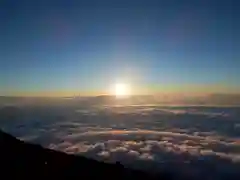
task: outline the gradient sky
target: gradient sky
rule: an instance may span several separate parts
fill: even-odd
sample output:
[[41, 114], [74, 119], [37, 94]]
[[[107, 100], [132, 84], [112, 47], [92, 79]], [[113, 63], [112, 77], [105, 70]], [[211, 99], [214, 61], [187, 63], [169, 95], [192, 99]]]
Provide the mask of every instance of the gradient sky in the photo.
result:
[[232, 93], [240, 92], [240, 20], [239, 4], [237, 0], [233, 1], [229, 0], [224, 1], [196, 0], [183, 1], [179, 0], [154, 1], [148, 0], [128, 1], [124, 0], [118, 1], [111, 0], [107, 1], [97, 1], [89, 0], [85, 2], [65, 0], [47, 1], [43, 0], [38, 2], [34, 1], [9, 0], [4, 2], [1, 1], [0, 12], [0, 95], [24, 95], [69, 94], [73, 93], [88, 94], [97, 94], [106, 93], [111, 85], [117, 82], [121, 82], [131, 84], [133, 92], [138, 93], [148, 92], [153, 93], [172, 91], [206, 91]]

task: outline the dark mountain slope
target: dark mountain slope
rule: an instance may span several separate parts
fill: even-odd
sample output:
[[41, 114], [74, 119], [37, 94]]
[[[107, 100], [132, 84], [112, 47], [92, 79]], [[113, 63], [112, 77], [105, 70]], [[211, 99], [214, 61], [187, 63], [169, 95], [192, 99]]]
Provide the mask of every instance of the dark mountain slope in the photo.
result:
[[31, 179], [44, 179], [48, 178], [61, 179], [107, 179], [164, 179], [172, 179], [168, 174], [164, 173], [160, 175], [148, 174], [140, 171], [132, 170], [125, 168], [119, 164], [109, 164], [93, 160], [83, 157], [72, 155], [68, 155], [64, 153], [48, 149], [42, 148], [41, 146], [37, 145], [30, 144], [19, 140], [5, 133], [0, 131], [0, 158], [1, 168], [0, 179], [12, 179], [10, 178], [19, 179]]

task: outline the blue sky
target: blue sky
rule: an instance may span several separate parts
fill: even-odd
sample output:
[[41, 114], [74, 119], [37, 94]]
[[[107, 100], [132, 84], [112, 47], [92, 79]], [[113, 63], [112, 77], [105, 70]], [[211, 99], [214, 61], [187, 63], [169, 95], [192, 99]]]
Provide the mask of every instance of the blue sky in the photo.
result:
[[105, 92], [108, 86], [118, 81], [127, 82], [138, 88], [147, 88], [153, 85], [161, 88], [168, 85], [178, 85], [186, 87], [190, 85], [201, 85], [205, 86], [218, 84], [232, 88], [236, 92], [240, 86], [239, 33], [240, 28], [239, 21], [240, 15], [237, 9], [237, 1], [196, 1], [145, 1], [141, 0], [137, 2], [119, 1], [62, 1], [43, 1], [39, 2], [25, 1], [11, 1], [2, 2], [0, 10], [0, 90], [1, 95], [34, 92], [54, 91]]

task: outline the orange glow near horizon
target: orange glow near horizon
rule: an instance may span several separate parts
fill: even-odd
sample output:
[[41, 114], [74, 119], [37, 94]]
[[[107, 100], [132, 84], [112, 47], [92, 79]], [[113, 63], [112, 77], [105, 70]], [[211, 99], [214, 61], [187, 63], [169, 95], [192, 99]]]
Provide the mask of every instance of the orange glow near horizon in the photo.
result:
[[154, 95], [165, 96], [165, 95], [174, 97], [185, 96], [191, 97], [192, 96], [204, 96], [210, 94], [218, 93], [227, 94], [239, 94], [240, 90], [240, 87], [229, 86], [216, 84], [214, 85], [182, 85], [178, 84], [172, 85], [163, 85], [165, 84], [157, 85], [134, 86], [130, 86], [130, 84], [124, 83], [117, 83], [112, 85], [110, 88], [80, 91], [68, 90], [63, 90], [41, 91], [32, 91], [24, 90], [26, 91], [10, 90], [0, 91], [0, 96], [12, 96], [35, 97], [64, 97], [88, 96], [111, 95], [118, 97], [130, 96], [139, 95]]

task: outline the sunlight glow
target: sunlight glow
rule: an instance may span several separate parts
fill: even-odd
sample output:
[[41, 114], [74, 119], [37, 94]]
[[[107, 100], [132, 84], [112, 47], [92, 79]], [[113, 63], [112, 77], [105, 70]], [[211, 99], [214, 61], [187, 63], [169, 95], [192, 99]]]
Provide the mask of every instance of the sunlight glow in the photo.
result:
[[121, 83], [117, 83], [115, 86], [115, 96], [118, 97], [126, 97], [130, 96], [130, 89], [129, 85]]

